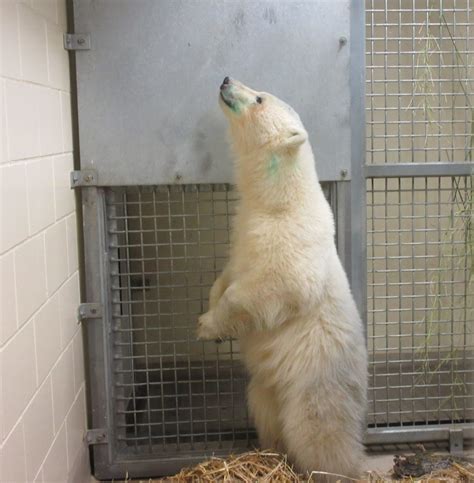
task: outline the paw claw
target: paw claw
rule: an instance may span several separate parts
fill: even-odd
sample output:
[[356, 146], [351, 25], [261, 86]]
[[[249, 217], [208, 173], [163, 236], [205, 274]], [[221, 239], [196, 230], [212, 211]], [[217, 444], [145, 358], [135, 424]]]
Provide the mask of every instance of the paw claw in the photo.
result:
[[220, 338], [211, 313], [207, 312], [199, 317], [198, 323], [197, 334], [197, 338], [201, 340], [215, 340]]

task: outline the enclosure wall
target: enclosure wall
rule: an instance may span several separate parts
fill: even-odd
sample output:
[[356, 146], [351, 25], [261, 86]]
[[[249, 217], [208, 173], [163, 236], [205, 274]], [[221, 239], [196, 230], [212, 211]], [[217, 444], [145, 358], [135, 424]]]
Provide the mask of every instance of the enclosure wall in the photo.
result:
[[64, 0], [41, 2], [2, 0], [0, 4], [1, 59], [0, 100], [1, 137], [0, 162], [1, 229], [0, 252], [0, 299], [1, 441], [0, 480], [6, 482], [45, 481], [68, 481], [80, 483], [90, 480], [88, 456], [83, 441], [86, 424], [82, 337], [76, 314], [79, 301], [79, 287], [76, 216], [73, 192], [69, 189], [69, 172], [73, 169], [71, 130], [70, 88], [68, 55], [63, 46], [63, 33], [66, 28], [66, 6]]

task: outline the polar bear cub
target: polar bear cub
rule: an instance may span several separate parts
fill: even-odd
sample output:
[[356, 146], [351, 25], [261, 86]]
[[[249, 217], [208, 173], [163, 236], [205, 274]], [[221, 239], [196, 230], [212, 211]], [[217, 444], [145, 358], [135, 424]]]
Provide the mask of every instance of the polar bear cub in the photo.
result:
[[268, 93], [257, 92], [237, 81], [226, 77], [220, 89], [220, 104], [228, 121], [236, 157], [235, 172], [240, 200], [233, 228], [233, 237], [229, 262], [211, 289], [208, 312], [199, 317], [198, 338], [217, 339], [231, 336], [239, 339], [242, 356], [251, 377], [248, 389], [249, 408], [257, 429], [261, 446], [285, 452], [300, 472], [317, 470], [356, 477], [363, 459], [363, 436], [366, 404], [367, 354], [362, 324], [335, 247], [333, 215], [318, 182], [313, 154], [307, 134], [298, 115], [291, 107]]

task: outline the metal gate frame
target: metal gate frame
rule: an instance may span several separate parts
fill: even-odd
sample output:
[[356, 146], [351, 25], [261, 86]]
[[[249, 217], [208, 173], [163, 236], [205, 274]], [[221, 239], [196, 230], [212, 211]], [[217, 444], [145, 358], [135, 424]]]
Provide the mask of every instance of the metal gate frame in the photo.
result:
[[[432, 425], [388, 427], [368, 428], [365, 441], [367, 445], [376, 445], [403, 444], [431, 442], [448, 442], [450, 451], [455, 454], [462, 453], [465, 440], [474, 440], [474, 423], [466, 423], [464, 424], [442, 424]], [[452, 177], [463, 176], [472, 176], [474, 172], [474, 166], [469, 163], [409, 163], [374, 165], [364, 165], [364, 190], [365, 188], [365, 180], [381, 178], [405, 178], [440, 176], [448, 176]]]
[[[92, 448], [95, 475], [99, 478], [122, 478], [127, 474], [133, 476], [166, 475], [177, 471], [184, 465], [191, 465], [210, 455], [223, 455], [228, 453], [226, 449], [215, 451], [174, 455], [166, 458], [141, 455], [135, 457], [125, 456], [118, 452], [115, 443], [114, 389], [112, 331], [112, 296], [110, 276], [111, 270], [106, 219], [105, 192], [106, 186], [98, 183], [95, 172], [82, 171], [73, 174], [71, 186], [81, 188], [82, 196], [83, 228], [85, 257], [86, 300], [79, 310], [86, 324], [90, 415], [88, 441]], [[367, 276], [366, 262], [366, 180], [370, 178], [398, 176], [461, 175], [472, 175], [472, 167], [463, 163], [447, 165], [435, 164], [418, 164], [365, 166], [365, 9], [363, 0], [353, 0], [351, 8], [351, 34], [349, 40], [351, 59], [351, 180], [337, 182], [333, 203], [337, 208], [337, 228], [339, 252], [353, 289], [353, 293], [363, 319], [367, 320], [366, 293]], [[368, 430], [366, 442], [370, 444], [404, 443], [426, 441], [451, 440], [454, 447], [462, 443], [462, 437], [474, 437], [473, 425], [451, 425], [419, 428], [377, 428]], [[341, 180], [346, 176], [342, 171]]]

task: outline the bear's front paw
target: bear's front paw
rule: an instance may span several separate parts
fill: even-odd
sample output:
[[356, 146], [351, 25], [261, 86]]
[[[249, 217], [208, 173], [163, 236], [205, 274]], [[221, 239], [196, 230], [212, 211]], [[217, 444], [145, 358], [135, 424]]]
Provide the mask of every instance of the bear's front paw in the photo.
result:
[[209, 311], [199, 317], [198, 323], [197, 334], [198, 339], [205, 340], [212, 340], [221, 339], [213, 316], [213, 312]]

